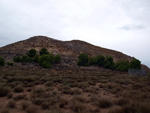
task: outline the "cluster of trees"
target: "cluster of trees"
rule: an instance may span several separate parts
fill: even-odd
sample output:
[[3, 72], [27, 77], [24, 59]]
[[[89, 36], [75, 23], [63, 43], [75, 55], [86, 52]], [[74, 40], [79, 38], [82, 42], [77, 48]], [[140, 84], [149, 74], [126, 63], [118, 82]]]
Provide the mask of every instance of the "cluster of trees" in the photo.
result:
[[82, 53], [82, 54], [79, 55], [77, 65], [80, 66], [89, 66], [96, 65], [100, 67], [104, 67], [108, 69], [113, 69], [121, 71], [128, 71], [129, 67], [131, 69], [141, 69], [141, 62], [139, 60], [135, 59], [134, 58], [131, 62], [127, 61], [119, 61], [115, 63], [113, 57], [111, 56], [106, 56], [106, 57], [102, 55], [99, 55], [95, 57], [91, 57], [89, 58], [87, 54]]
[[39, 54], [36, 53], [38, 52], [34, 49], [29, 50], [27, 54], [26, 55], [18, 56], [14, 57], [14, 62], [32, 62], [39, 63], [42, 67], [47, 68], [51, 68], [53, 63], [54, 64], [55, 64], [60, 62], [61, 60], [61, 56], [59, 55], [53, 55], [51, 52], [50, 54], [46, 48], [42, 48], [39, 52]]
[[4, 65], [7, 64], [9, 66], [13, 66], [13, 63], [12, 62], [8, 62], [6, 63], [5, 60], [4, 58], [0, 56], [0, 66], [6, 66]]

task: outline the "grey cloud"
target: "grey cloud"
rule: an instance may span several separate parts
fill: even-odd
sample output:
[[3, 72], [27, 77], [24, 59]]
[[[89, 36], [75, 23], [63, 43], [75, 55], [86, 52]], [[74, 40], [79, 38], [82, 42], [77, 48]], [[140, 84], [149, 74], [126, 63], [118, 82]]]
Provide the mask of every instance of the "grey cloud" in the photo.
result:
[[127, 30], [125, 31], [132, 30], [140, 30], [145, 29], [147, 28], [143, 25], [126, 25], [121, 27], [118, 29]]

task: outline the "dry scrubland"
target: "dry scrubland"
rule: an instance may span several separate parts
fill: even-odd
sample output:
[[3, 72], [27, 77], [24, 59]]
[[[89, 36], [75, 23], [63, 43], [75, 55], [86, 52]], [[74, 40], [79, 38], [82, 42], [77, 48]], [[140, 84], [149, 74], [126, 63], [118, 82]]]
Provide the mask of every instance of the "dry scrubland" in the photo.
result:
[[0, 113], [150, 113], [150, 77], [142, 77], [130, 76], [126, 74], [106, 70], [102, 69], [99, 73], [87, 71], [66, 70], [60, 71], [51, 70], [43, 69], [34, 69], [36, 70], [21, 68], [21, 69], [13, 67], [1, 67], [0, 70]]

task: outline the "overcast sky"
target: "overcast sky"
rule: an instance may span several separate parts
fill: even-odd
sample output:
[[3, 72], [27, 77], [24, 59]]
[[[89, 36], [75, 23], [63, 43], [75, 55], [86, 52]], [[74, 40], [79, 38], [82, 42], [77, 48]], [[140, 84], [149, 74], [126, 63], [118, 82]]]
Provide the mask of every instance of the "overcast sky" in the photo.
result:
[[42, 35], [50, 37], [61, 40], [70, 40], [77, 39], [86, 41], [95, 45], [116, 50], [120, 51], [131, 56], [133, 56], [140, 60], [145, 64], [150, 67], [150, 14], [150, 0], [0, 0], [0, 47], [18, 41], [26, 39], [30, 37], [38, 35]]

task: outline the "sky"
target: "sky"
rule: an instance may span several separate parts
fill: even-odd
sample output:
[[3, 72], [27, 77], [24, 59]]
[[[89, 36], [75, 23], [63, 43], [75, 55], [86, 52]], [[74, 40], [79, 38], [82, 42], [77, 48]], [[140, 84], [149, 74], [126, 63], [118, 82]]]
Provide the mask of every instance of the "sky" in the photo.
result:
[[65, 41], [72, 40], [82, 40], [98, 46], [115, 50], [122, 52], [128, 55], [136, 58], [140, 60], [144, 64], [150, 67], [150, 14], [150, 0], [0, 0], [0, 47], [1, 47], [14, 42], [26, 39], [33, 36], [41, 35], [50, 37], [56, 39]]

